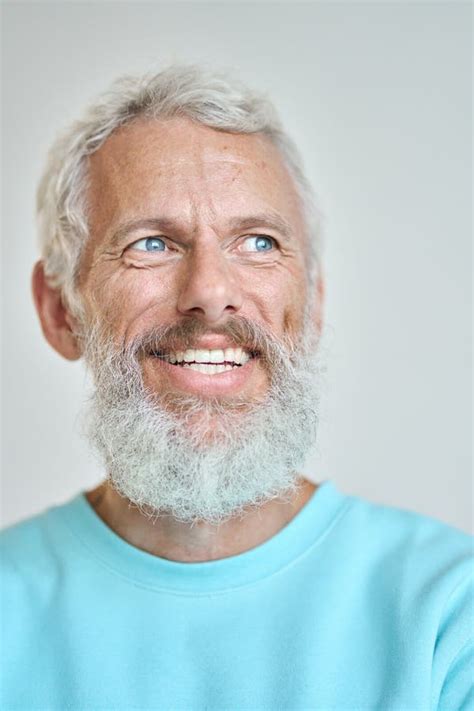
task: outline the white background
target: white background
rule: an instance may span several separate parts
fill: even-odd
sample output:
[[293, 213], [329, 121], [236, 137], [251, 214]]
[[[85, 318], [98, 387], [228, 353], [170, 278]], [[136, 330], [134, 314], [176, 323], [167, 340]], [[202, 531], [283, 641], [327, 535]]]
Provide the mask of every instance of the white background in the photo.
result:
[[103, 473], [79, 433], [78, 417], [86, 392], [82, 364], [63, 361], [42, 339], [31, 300], [29, 278], [37, 254], [34, 219], [34, 191], [48, 147], [58, 130], [78, 115], [85, 104], [119, 74], [141, 72], [179, 60], [205, 62], [212, 68], [229, 69], [255, 87], [269, 92], [301, 150], [326, 215], [327, 318], [332, 340], [328, 403], [318, 451], [303, 471], [316, 482], [330, 478], [345, 492], [431, 515], [468, 531], [472, 516], [471, 429], [470, 72], [470, 4], [458, 2], [298, 3], [103, 2], [3, 3], [3, 327], [3, 525], [22, 519], [99, 482]]

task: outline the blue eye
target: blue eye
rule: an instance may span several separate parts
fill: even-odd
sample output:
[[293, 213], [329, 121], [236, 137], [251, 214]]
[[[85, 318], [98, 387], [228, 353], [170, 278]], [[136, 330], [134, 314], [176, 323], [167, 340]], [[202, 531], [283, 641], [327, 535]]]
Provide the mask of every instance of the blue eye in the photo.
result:
[[250, 236], [245, 239], [245, 243], [250, 245], [249, 251], [256, 252], [260, 252], [271, 251], [276, 243], [273, 238], [263, 235], [258, 235], [256, 236]]
[[164, 240], [158, 237], [149, 237], [138, 240], [129, 246], [140, 251], [155, 252], [160, 251], [164, 251], [166, 246]]

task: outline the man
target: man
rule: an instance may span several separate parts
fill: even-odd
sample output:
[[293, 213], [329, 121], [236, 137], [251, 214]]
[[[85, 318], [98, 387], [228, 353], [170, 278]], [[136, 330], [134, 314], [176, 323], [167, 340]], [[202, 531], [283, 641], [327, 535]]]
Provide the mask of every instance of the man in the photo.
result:
[[317, 430], [323, 294], [318, 213], [295, 150], [266, 99], [225, 78], [180, 65], [151, 77], [120, 79], [53, 147], [38, 196], [42, 255], [33, 272], [33, 296], [46, 340], [66, 359], [84, 358], [96, 385], [88, 415], [89, 437], [104, 461], [106, 479], [99, 487], [3, 532], [3, 709], [398, 709], [473, 709], [471, 543], [468, 535], [425, 517], [375, 505], [341, 494], [329, 480], [315, 485], [297, 473]]

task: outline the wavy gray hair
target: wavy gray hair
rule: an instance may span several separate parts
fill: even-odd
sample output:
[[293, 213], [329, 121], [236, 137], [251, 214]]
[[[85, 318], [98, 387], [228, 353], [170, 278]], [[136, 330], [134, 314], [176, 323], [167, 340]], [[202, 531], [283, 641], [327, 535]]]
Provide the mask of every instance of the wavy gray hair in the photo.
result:
[[321, 214], [317, 206], [315, 196], [303, 172], [301, 159], [293, 142], [283, 130], [273, 105], [264, 95], [256, 93], [228, 76], [208, 72], [196, 66], [176, 65], [157, 73], [137, 77], [125, 76], [115, 81], [109, 90], [90, 106], [82, 118], [71, 125], [67, 131], [57, 139], [49, 151], [47, 165], [40, 181], [37, 196], [37, 210], [41, 253], [48, 282], [61, 291], [64, 302], [77, 317], [83, 318], [82, 305], [76, 288], [82, 252], [88, 236], [87, 209], [85, 198], [87, 183], [87, 157], [97, 151], [114, 130], [140, 116], [161, 120], [181, 115], [217, 130], [235, 133], [262, 133], [276, 146], [293, 179], [299, 196], [307, 230], [308, 260], [308, 279], [313, 283], [319, 271], [321, 252]]

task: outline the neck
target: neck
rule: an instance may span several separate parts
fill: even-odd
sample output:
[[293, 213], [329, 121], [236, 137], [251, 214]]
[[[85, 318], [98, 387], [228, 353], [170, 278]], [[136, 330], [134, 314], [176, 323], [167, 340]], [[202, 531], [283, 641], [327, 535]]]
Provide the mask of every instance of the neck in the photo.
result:
[[240, 554], [261, 544], [275, 535], [293, 519], [315, 492], [317, 485], [300, 476], [299, 486], [291, 500], [275, 499], [264, 503], [258, 508], [252, 508], [245, 512], [245, 516], [229, 520], [217, 526], [204, 522], [189, 524], [178, 521], [169, 515], [159, 516], [154, 523], [115, 491], [107, 481], [86, 494], [88, 501], [103, 521], [118, 535], [132, 545], [148, 553], [170, 560], [180, 562], [200, 562], [216, 560]]

